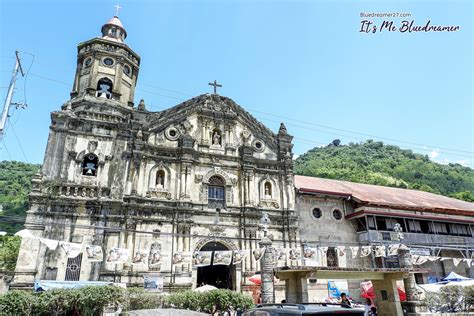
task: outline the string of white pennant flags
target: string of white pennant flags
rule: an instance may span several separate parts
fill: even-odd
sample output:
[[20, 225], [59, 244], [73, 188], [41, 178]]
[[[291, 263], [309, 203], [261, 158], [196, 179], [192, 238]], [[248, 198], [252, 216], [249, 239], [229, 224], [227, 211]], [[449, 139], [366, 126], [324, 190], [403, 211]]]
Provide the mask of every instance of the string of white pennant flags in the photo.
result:
[[[130, 257], [130, 249], [111, 246], [105, 257], [101, 246], [61, 241], [33, 236], [30, 231], [25, 229], [14, 235], [28, 238], [37, 239], [49, 249], [54, 251], [60, 248], [65, 254], [67, 258], [75, 258], [81, 253], [85, 253], [87, 261], [94, 262], [105, 262], [111, 264], [117, 264], [130, 262], [134, 265], [152, 269], [159, 270], [164, 261], [169, 259], [169, 255], [161, 251], [161, 244], [153, 243], [149, 249], [136, 250], [134, 254]], [[247, 256], [251, 255], [255, 261], [260, 261], [265, 252], [266, 247], [249, 250], [198, 251], [177, 251], [172, 254], [171, 261], [172, 265], [183, 264], [192, 264], [198, 267], [214, 265], [228, 265], [241, 263]], [[273, 257], [275, 266], [280, 266], [289, 263], [301, 263], [308, 266], [314, 266], [318, 264], [318, 257], [326, 256], [330, 247], [324, 246], [311, 247], [297, 248], [273, 247]], [[398, 255], [398, 250], [411, 250], [405, 244], [398, 244], [367, 246], [340, 246], [332, 247], [340, 258], [346, 255], [349, 249], [353, 258], [363, 258], [372, 254], [376, 257], [388, 257]], [[470, 267], [474, 259], [411, 254], [412, 265], [421, 265], [427, 262], [432, 262], [449, 260], [453, 261], [454, 266], [458, 266], [461, 262], [465, 262]]]

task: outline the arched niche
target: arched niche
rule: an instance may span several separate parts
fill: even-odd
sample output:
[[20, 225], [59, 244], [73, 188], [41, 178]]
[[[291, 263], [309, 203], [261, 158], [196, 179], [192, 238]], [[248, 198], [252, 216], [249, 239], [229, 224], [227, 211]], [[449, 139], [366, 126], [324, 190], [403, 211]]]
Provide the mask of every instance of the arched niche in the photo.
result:
[[276, 200], [279, 195], [278, 187], [277, 184], [274, 179], [273, 179], [267, 174], [260, 179], [258, 183], [259, 195], [260, 200]]
[[[162, 190], [166, 191], [170, 189], [171, 177], [171, 172], [168, 166], [166, 166], [163, 162], [159, 162], [157, 165], [153, 166], [151, 170], [150, 170], [148, 187], [150, 191], [158, 190], [158, 191]], [[162, 186], [160, 186], [158, 182], [160, 182]], [[161, 175], [161, 179], [159, 178]]]

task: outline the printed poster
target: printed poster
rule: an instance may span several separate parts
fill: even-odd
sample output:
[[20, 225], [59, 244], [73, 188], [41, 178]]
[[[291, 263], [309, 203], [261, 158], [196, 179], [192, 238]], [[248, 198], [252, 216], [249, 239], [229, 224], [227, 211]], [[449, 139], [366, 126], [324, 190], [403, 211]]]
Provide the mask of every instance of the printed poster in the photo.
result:
[[214, 251], [213, 264], [214, 265], [230, 265], [230, 264], [232, 260], [232, 251]]
[[124, 248], [112, 247], [109, 251], [107, 255], [107, 260], [105, 260], [109, 263], [124, 263], [128, 261], [129, 259], [130, 253], [129, 249]]
[[87, 255], [87, 260], [91, 262], [102, 262], [103, 260], [103, 252], [101, 247], [97, 245], [86, 245], [85, 247], [86, 257]]

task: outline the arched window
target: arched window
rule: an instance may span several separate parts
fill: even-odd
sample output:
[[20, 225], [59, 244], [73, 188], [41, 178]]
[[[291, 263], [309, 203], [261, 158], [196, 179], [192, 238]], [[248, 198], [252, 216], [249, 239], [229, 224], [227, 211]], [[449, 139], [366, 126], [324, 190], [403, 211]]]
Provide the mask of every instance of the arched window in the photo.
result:
[[272, 197], [272, 187], [270, 182], [268, 180], [266, 183], [265, 181], [264, 188], [264, 197], [267, 198], [267, 199]]
[[220, 130], [216, 129], [214, 129], [212, 133], [212, 145], [217, 146], [221, 146], [222, 144], [222, 136]]
[[94, 154], [90, 153], [86, 155], [85, 155], [83, 159], [82, 166], [82, 175], [89, 176], [96, 176], [97, 172], [98, 164], [98, 157]]
[[97, 91], [96, 96], [99, 97], [109, 99], [111, 99], [112, 95], [113, 84], [111, 80], [107, 78], [104, 77], [99, 80], [97, 86]]
[[165, 180], [165, 174], [164, 170], [158, 170], [156, 173], [156, 187], [160, 189], [164, 188]]
[[224, 179], [219, 176], [213, 176], [209, 179], [208, 192], [208, 206], [209, 208], [224, 209], [225, 207], [225, 183]]

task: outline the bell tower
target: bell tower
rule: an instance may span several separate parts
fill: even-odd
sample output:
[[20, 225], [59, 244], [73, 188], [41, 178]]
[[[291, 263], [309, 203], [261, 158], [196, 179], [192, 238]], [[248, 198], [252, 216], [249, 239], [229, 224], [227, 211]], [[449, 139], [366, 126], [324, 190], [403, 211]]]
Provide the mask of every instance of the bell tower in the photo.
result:
[[88, 95], [99, 98], [114, 100], [127, 107], [133, 107], [133, 103], [135, 88], [139, 70], [140, 58], [124, 41], [127, 36], [127, 33], [118, 16], [114, 16], [101, 27], [102, 37], [98, 37], [82, 43], [78, 44], [77, 66], [73, 88], [71, 94], [72, 99]]

